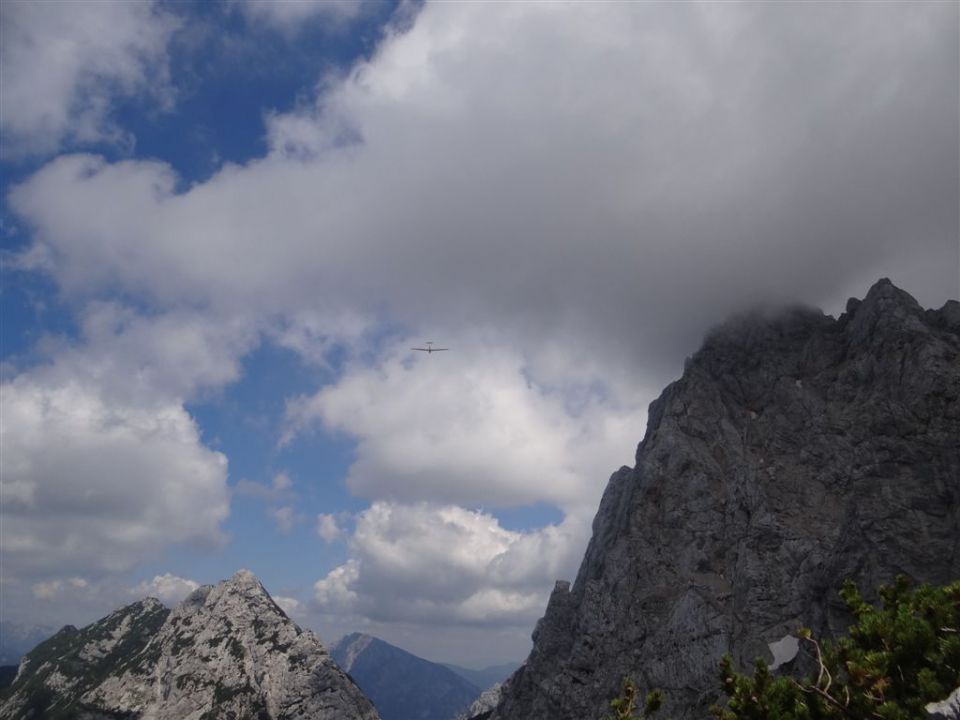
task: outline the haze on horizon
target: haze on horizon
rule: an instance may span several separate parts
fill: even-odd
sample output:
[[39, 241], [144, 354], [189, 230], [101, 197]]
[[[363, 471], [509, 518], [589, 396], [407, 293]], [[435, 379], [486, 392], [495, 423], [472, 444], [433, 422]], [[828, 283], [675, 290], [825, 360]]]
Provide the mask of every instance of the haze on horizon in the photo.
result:
[[[330, 641], [353, 630], [370, 633], [425, 657], [474, 667], [522, 658], [555, 579], [575, 577], [605, 480], [632, 457], [646, 424], [646, 409], [711, 327], [743, 309], [802, 302], [834, 313], [884, 275], [930, 308], [960, 294], [960, 6], [953, 2], [778, 3], [400, 3], [238, 0], [38, 3], [7, 0], [0, 6], [0, 149], [2, 153], [2, 416], [0, 426], [0, 619], [32, 624], [83, 624], [147, 593], [173, 604], [192, 588], [250, 567], [293, 618]], [[428, 337], [452, 350], [435, 355], [411, 351]]]

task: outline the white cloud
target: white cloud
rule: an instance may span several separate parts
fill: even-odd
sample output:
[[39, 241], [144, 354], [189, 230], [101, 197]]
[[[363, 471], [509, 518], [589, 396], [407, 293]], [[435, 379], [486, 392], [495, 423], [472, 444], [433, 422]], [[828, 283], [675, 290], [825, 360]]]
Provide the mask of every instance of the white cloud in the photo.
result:
[[[226, 457], [205, 447], [184, 403], [235, 379], [239, 374], [238, 356], [258, 339], [246, 323], [223, 322], [194, 312], [181, 311], [143, 316], [114, 303], [91, 303], [77, 313], [82, 337], [75, 341], [50, 336], [37, 346], [47, 360], [25, 371], [11, 370], [10, 378], [0, 386], [3, 408], [0, 444], [3, 472], [0, 482], [0, 542], [6, 610], [16, 615], [31, 612], [30, 596], [43, 596], [45, 616], [56, 622], [95, 619], [110, 607], [130, 602], [131, 590], [121, 579], [125, 572], [171, 546], [184, 543], [208, 547], [219, 546], [227, 539], [220, 528], [230, 512]], [[153, 594], [167, 600], [190, 588], [190, 582], [168, 574], [133, 589], [133, 594]], [[67, 573], [84, 575], [65, 579]]]
[[301, 612], [301, 602], [295, 598], [277, 595], [273, 595], [272, 597], [279, 607], [290, 617], [298, 616]]
[[336, 515], [332, 514], [321, 513], [317, 515], [316, 532], [318, 536], [328, 543], [334, 542], [342, 536], [343, 532], [338, 523]]
[[609, 472], [630, 461], [645, 420], [645, 404], [635, 403], [625, 407], [596, 393], [578, 400], [576, 411], [571, 411], [566, 392], [546, 390], [530, 380], [529, 366], [514, 352], [462, 335], [452, 351], [443, 355], [411, 358], [405, 342], [391, 348], [381, 364], [371, 368], [355, 366], [316, 395], [291, 402], [287, 409], [292, 431], [320, 421], [328, 430], [345, 432], [357, 439], [356, 458], [346, 481], [353, 492], [366, 498], [457, 503], [463, 505], [523, 505], [546, 501], [569, 511], [586, 507], [592, 512]]
[[51, 581], [36, 583], [32, 586], [33, 596], [39, 599], [48, 599], [53, 597], [60, 592], [63, 586], [62, 581], [56, 580], [55, 581]]
[[315, 307], [293, 310], [279, 322], [266, 329], [271, 340], [281, 347], [294, 351], [306, 362], [326, 368], [330, 368], [328, 359], [331, 351], [344, 347], [353, 351], [361, 350], [377, 327], [373, 317], [359, 313], [356, 308], [341, 307], [336, 310], [321, 312]]
[[292, 480], [286, 472], [276, 473], [269, 484], [259, 483], [242, 478], [237, 484], [235, 490], [236, 494], [252, 497], [269, 502], [279, 502], [295, 498], [297, 494], [292, 491]]
[[528, 624], [542, 613], [547, 595], [556, 577], [570, 577], [576, 568], [588, 531], [588, 525], [571, 520], [530, 532], [506, 531], [491, 514], [450, 505], [377, 503], [359, 515], [356, 529], [350, 541], [350, 559], [315, 584], [315, 603], [320, 612], [367, 618], [374, 621], [461, 624]]
[[172, 102], [167, 66], [167, 45], [179, 22], [170, 14], [157, 8], [155, 2], [31, 2], [27, 0], [8, 0], [0, 6], [2, 89], [0, 113], [5, 156], [52, 152], [65, 143], [103, 141], [128, 143], [133, 140], [110, 119], [114, 98], [149, 93], [163, 105]]
[[180, 310], [149, 316], [140, 315], [116, 303], [108, 302], [92, 302], [79, 313], [84, 342], [83, 347], [58, 355], [57, 362], [59, 373], [69, 378], [85, 377], [108, 389], [114, 396], [143, 402], [155, 397], [193, 399], [203, 391], [220, 388], [240, 377], [240, 357], [255, 346], [259, 339], [252, 321], [239, 318], [219, 318], [208, 313]]
[[129, 590], [129, 594], [137, 599], [148, 597], [155, 597], [167, 606], [172, 607], [180, 602], [188, 595], [200, 586], [197, 582], [168, 573], [155, 576], [149, 581], [143, 581]]
[[268, 516], [276, 523], [277, 527], [282, 533], [287, 534], [291, 532], [293, 527], [303, 519], [292, 506], [283, 506], [272, 508], [267, 511]]
[[351, 560], [346, 563], [332, 570], [322, 579], [317, 581], [314, 586], [314, 597], [322, 611], [340, 614], [351, 614], [359, 610], [356, 606], [357, 594], [351, 588], [359, 576], [359, 568], [357, 560]]
[[[645, 371], [663, 381], [709, 324], [752, 301], [798, 299], [811, 302], [859, 292], [863, 269], [890, 276], [931, 304], [956, 293], [955, 149], [957, 145], [956, 7], [945, 3], [791, 7], [774, 12], [762, 5], [516, 4], [435, 3], [424, 6], [410, 31], [389, 35], [375, 55], [340, 82], [326, 84], [314, 107], [271, 117], [272, 154], [177, 193], [170, 168], [151, 162], [108, 163], [88, 156], [60, 157], [11, 194], [11, 207], [29, 223], [57, 281], [71, 294], [116, 287], [166, 306], [192, 302], [232, 313], [279, 318], [296, 329], [283, 335], [291, 344], [340, 334], [296, 320], [317, 306], [321, 320], [345, 311], [425, 330], [494, 325], [526, 350], [557, 342], [567, 351], [598, 350], [609, 373]], [[113, 213], [88, 212], [109, 205]]]
[[143, 317], [115, 303], [93, 302], [79, 312], [82, 339], [49, 338], [39, 346], [50, 360], [13, 376], [1, 386], [4, 418], [0, 438], [3, 462], [2, 493], [2, 556], [5, 576], [57, 581], [68, 571], [97, 576], [125, 571], [171, 544], [188, 542], [219, 546], [225, 539], [220, 527], [230, 511], [226, 456], [205, 447], [184, 403], [239, 376], [238, 356], [257, 340], [246, 323], [223, 322], [185, 310]]
[[71, 600], [76, 601], [81, 593], [90, 595], [95, 593], [98, 588], [92, 587], [90, 582], [80, 577], [71, 577], [64, 579], [59, 579], [43, 582], [35, 583], [30, 587], [34, 598], [49, 601], [61, 597]]
[[[202, 446], [195, 423], [179, 403], [157, 402], [143, 406], [108, 401], [99, 387], [77, 380], [59, 381], [39, 371], [18, 376], [2, 386], [4, 420], [0, 436], [3, 463], [2, 548], [5, 575], [41, 576], [66, 572], [116, 572], [128, 569], [168, 544], [187, 541], [218, 544], [223, 538], [219, 526], [229, 513], [225, 457]], [[6, 494], [8, 485], [16, 491]]]

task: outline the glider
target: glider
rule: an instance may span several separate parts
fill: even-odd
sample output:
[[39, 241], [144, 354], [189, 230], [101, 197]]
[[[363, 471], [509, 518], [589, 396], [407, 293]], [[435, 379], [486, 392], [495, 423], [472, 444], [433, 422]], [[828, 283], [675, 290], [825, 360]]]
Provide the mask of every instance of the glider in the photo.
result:
[[428, 341], [425, 343], [428, 347], [419, 347], [411, 348], [412, 350], [419, 351], [427, 352], [429, 354], [435, 352], [446, 351], [450, 349], [446, 348], [441, 348], [433, 347], [433, 341]]

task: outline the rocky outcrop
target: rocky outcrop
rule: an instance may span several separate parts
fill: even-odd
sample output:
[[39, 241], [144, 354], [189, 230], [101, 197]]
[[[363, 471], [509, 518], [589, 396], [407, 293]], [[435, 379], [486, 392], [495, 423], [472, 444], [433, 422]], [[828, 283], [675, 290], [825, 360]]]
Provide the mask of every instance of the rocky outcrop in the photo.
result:
[[452, 720], [456, 713], [467, 707], [480, 693], [480, 689], [441, 664], [431, 662], [369, 635], [355, 633], [345, 637], [333, 647], [331, 654], [343, 670], [348, 673], [374, 704], [383, 720]]
[[647, 432], [638, 450], [635, 469], [623, 468], [612, 476], [594, 522], [593, 535], [574, 585], [559, 582], [534, 633], [534, 646], [526, 664], [513, 676], [494, 715], [499, 720], [578, 720], [603, 717], [624, 676], [634, 677], [643, 688], [662, 688], [667, 699], [665, 717], [700, 718], [719, 695], [717, 665], [725, 652], [744, 668], [758, 655], [772, 661], [769, 647], [803, 625], [822, 637], [844, 632], [850, 620], [836, 592], [845, 578], [854, 578], [867, 594], [899, 573], [924, 582], [943, 583], [960, 577], [960, 306], [953, 300], [937, 311], [922, 309], [913, 298], [883, 279], [837, 320], [810, 309], [740, 317], [712, 332], [677, 380], [651, 405]]
[[476, 700], [463, 712], [458, 714], [454, 720], [477, 720], [488, 716], [494, 710], [501, 700], [502, 694], [502, 683], [496, 683], [482, 692]]
[[929, 720], [960, 720], [960, 687], [957, 687], [944, 701], [928, 704], [925, 708]]
[[[66, 629], [25, 658], [9, 698], [0, 709], [0, 718], [61, 717], [149, 718], [153, 720], [208, 720], [232, 718], [338, 720], [377, 720], [377, 712], [352, 681], [338, 668], [315, 635], [301, 629], [282, 612], [252, 573], [240, 570], [234, 577], [217, 585], [199, 588], [171, 612], [152, 599], [133, 605], [81, 631]], [[40, 707], [41, 715], [29, 715], [29, 709]]]

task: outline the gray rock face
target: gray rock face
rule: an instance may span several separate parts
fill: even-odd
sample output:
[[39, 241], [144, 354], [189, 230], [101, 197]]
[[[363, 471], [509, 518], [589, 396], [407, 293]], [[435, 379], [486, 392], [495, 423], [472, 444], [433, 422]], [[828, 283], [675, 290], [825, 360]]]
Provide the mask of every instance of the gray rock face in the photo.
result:
[[944, 700], [940, 702], [928, 704], [925, 708], [929, 720], [960, 720], [960, 687], [958, 687]]
[[[160, 620], [151, 630], [133, 635], [115, 623], [117, 630], [105, 643], [85, 645], [68, 655], [54, 653], [45, 676], [40, 681], [28, 655], [12, 688], [14, 693], [0, 710], [0, 718], [27, 718], [28, 705], [52, 697], [55, 707], [69, 707], [75, 712], [61, 717], [115, 717], [160, 720], [208, 720], [232, 718], [338, 720], [377, 720], [377, 712], [352, 681], [337, 667], [316, 636], [291, 622], [250, 572], [241, 571], [228, 581], [198, 589], [170, 613], [156, 601], [145, 601]], [[89, 636], [90, 627], [74, 633]], [[82, 682], [66, 682], [75, 674]], [[129, 607], [114, 614], [130, 615]], [[60, 717], [47, 711], [46, 717]]]
[[836, 320], [812, 310], [796, 309], [772, 318], [753, 316], [733, 320], [711, 333], [677, 380], [651, 405], [648, 426], [634, 469], [624, 468], [612, 475], [593, 525], [593, 536], [573, 587], [559, 582], [534, 633], [534, 647], [526, 664], [513, 676], [493, 717], [503, 720], [580, 720], [604, 716], [625, 675], [635, 678], [643, 689], [662, 688], [668, 700], [663, 715], [678, 718], [702, 717], [719, 695], [717, 665], [725, 652], [744, 668], [758, 656], [773, 660], [768, 646], [805, 625], [818, 637], [842, 633], [851, 622], [836, 592], [845, 578], [853, 578], [867, 594], [899, 573], [923, 582], [944, 583], [960, 576], [960, 305], [953, 300], [938, 311], [924, 310], [908, 295], [883, 279]]

